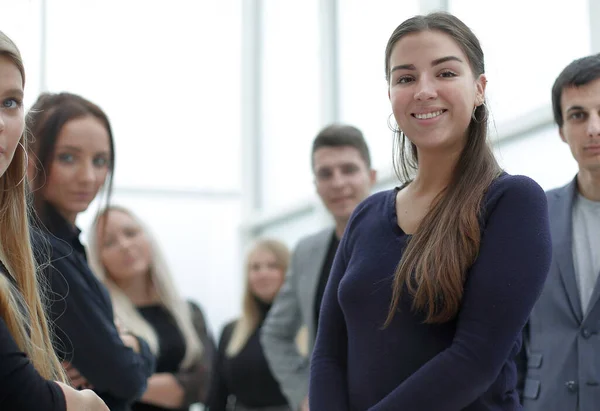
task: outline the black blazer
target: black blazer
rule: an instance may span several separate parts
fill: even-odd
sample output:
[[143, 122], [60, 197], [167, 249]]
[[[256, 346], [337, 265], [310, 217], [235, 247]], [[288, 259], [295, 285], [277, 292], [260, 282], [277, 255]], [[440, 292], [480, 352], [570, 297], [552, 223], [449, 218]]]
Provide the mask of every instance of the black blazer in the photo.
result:
[[124, 345], [115, 326], [112, 305], [108, 292], [93, 274], [88, 265], [83, 245], [79, 241], [80, 231], [64, 219], [53, 209], [45, 216], [50, 219], [45, 227], [52, 227], [52, 232], [45, 230], [33, 230], [32, 241], [36, 258], [41, 266], [42, 281], [49, 285], [47, 296], [49, 308], [48, 315], [54, 327], [54, 346], [60, 359], [70, 362], [84, 376], [112, 411], [127, 411], [131, 403], [143, 394], [147, 386], [147, 378], [153, 374], [155, 367], [155, 360], [146, 342], [138, 338], [140, 345], [140, 354], [136, 353], [130, 348]]
[[[64, 395], [60, 387], [52, 381], [45, 380], [34, 367], [26, 354], [18, 347], [3, 318], [0, 314], [0, 410], [10, 410], [35, 411], [40, 410], [40, 404], [44, 404], [44, 410], [51, 411], [66, 411], [66, 403]], [[2, 262], [0, 260], [0, 277], [6, 276], [7, 280], [17, 287], [16, 283]], [[26, 308], [22, 304], [19, 308], [27, 315]]]

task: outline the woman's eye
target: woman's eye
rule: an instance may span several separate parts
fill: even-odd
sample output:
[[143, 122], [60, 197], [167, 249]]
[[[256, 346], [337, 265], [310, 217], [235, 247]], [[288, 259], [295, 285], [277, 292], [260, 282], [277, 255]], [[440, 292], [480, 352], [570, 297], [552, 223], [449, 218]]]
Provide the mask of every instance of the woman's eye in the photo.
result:
[[440, 72], [440, 76], [446, 78], [454, 77], [457, 75], [454, 72], [450, 71], [445, 71], [441, 73]]
[[135, 237], [138, 233], [139, 232], [138, 230], [130, 229], [125, 231], [125, 235], [130, 238]]
[[585, 113], [583, 112], [575, 112], [570, 115], [570, 118], [576, 120], [580, 120], [584, 118], [585, 117]]
[[68, 153], [63, 153], [58, 155], [58, 160], [64, 163], [73, 163], [74, 161], [74, 157], [72, 154]]
[[404, 84], [408, 83], [412, 81], [412, 77], [408, 76], [402, 76], [397, 79], [397, 84]]
[[108, 164], [108, 160], [104, 157], [99, 157], [94, 159], [94, 165], [97, 167], [103, 167], [107, 165]]
[[8, 98], [3, 101], [3, 108], [13, 109], [18, 108], [22, 105], [21, 101], [14, 98]]
[[103, 247], [108, 248], [112, 247], [115, 243], [114, 239], [110, 239], [103, 242]]

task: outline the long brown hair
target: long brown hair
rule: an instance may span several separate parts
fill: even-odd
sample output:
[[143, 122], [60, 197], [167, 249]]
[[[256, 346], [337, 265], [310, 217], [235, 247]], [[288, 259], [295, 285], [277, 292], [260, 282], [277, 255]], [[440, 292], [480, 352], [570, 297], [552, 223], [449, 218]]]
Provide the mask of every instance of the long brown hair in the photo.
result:
[[[0, 274], [0, 316], [5, 322], [11, 335], [19, 347], [29, 358], [40, 375], [49, 380], [65, 381], [64, 372], [53, 350], [46, 316], [39, 293], [40, 288], [38, 283], [29, 233], [28, 204], [26, 195], [27, 191], [25, 174], [27, 167], [26, 149], [27, 145], [27, 134], [24, 130], [19, 142], [23, 145], [23, 149], [18, 147], [10, 164], [0, 180], [0, 258], [4, 264], [12, 281]], [[0, 55], [9, 58], [19, 70], [25, 85], [25, 75], [22, 59], [17, 47], [4, 33], [0, 32]]]
[[[390, 324], [398, 307], [403, 288], [406, 287], [413, 299], [412, 307], [414, 311], [425, 313], [425, 323], [441, 323], [453, 319], [458, 313], [462, 299], [467, 272], [475, 260], [479, 251], [481, 237], [480, 228], [481, 202], [489, 186], [502, 172], [487, 141], [488, 113], [486, 104], [476, 107], [467, 131], [467, 140], [456, 164], [449, 184], [433, 201], [431, 207], [414, 234], [409, 240], [394, 276], [392, 299], [385, 326]], [[438, 31], [449, 36], [457, 43], [468, 58], [473, 74], [476, 78], [485, 72], [483, 52], [478, 40], [471, 30], [455, 16], [445, 13], [433, 13], [425, 16], [416, 16], [405, 21], [395, 29], [388, 42], [385, 54], [385, 71], [388, 84], [390, 80], [390, 59], [394, 45], [406, 35], [425, 31]], [[400, 180], [407, 181], [418, 167], [417, 149], [414, 144], [407, 142], [407, 138], [401, 130], [397, 129], [396, 134], [394, 166]]]

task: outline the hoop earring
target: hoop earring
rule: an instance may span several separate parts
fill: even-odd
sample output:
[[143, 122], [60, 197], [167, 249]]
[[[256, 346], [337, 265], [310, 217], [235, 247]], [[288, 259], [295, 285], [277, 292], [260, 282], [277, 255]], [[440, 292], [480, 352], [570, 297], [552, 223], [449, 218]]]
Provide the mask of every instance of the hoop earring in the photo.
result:
[[[22, 149], [24, 153], [25, 157], [24, 161], [25, 167], [25, 172], [23, 176], [18, 182], [15, 186], [14, 188], [18, 187], [24, 182], [27, 175], [27, 171], [29, 158], [28, 155], [27, 151], [22, 143], [19, 140], [18, 144]], [[10, 189], [6, 189], [0, 190], [5, 192], [11, 190], [12, 188]], [[14, 154], [13, 156], [13, 161], [14, 159]]]
[[[485, 102], [481, 103], [483, 104], [474, 107], [472, 114], [472, 119], [474, 122], [479, 124], [480, 123], [484, 122], [487, 118], [487, 110]], [[481, 107], [482, 105], [484, 108], [484, 113], [481, 119], [477, 119], [476, 115], [475, 115], [477, 108]]]
[[397, 123], [394, 120], [394, 123], [396, 123], [395, 126], [392, 124], [391, 119], [393, 115], [391, 112], [387, 119], [387, 124], [389, 129], [395, 133], [397, 133], [401, 131]]

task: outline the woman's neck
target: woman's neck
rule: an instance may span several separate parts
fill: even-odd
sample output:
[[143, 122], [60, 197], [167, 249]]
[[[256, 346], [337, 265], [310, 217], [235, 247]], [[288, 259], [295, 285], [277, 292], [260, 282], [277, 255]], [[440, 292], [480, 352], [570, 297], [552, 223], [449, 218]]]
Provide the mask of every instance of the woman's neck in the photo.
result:
[[158, 300], [155, 290], [148, 276], [139, 275], [126, 280], [115, 281], [115, 283], [134, 305], [137, 306], [149, 305], [157, 302]]
[[57, 208], [52, 205], [52, 206], [59, 215], [74, 227], [75, 227], [76, 219], [78, 215], [78, 213], [76, 212], [72, 212], [58, 208]]
[[260, 313], [262, 317], [266, 317], [266, 315], [270, 309], [272, 304], [272, 300], [271, 302], [266, 302], [255, 296], [254, 297], [254, 298], [257, 304]]
[[436, 195], [446, 188], [451, 181], [457, 161], [460, 155], [460, 151], [456, 152], [436, 152], [432, 153], [419, 151], [418, 156], [418, 167], [416, 175], [411, 184], [413, 192], [418, 195], [427, 196]]

